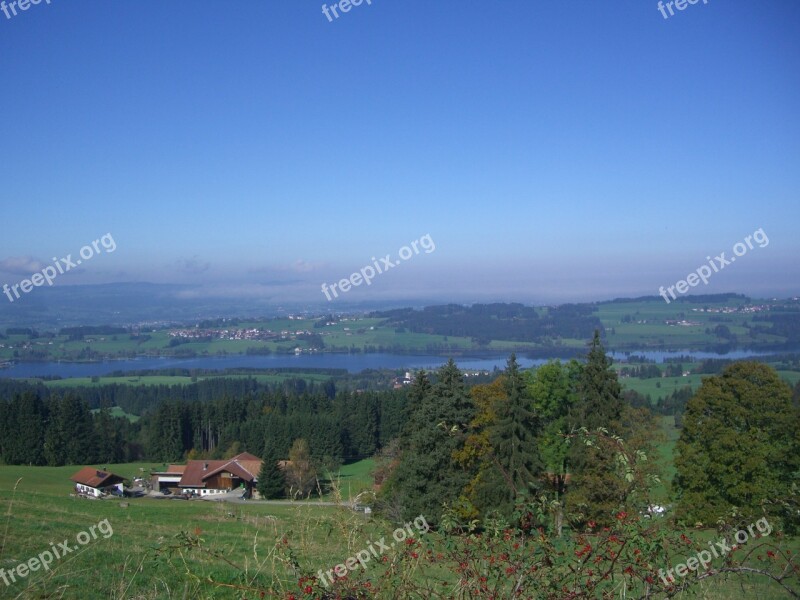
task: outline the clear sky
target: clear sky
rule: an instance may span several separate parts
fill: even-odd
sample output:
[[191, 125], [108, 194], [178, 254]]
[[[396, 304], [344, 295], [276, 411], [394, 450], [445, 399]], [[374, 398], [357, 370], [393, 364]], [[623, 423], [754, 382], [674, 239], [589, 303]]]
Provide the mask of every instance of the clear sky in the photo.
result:
[[653, 0], [461, 0], [370, 0], [329, 22], [318, 0], [168, 1], [44, 0], [9, 19], [0, 11], [0, 91], [0, 166], [0, 282], [12, 283], [110, 232], [117, 248], [58, 278], [55, 285], [109, 282], [200, 283], [211, 294], [322, 300], [321, 288], [427, 234], [437, 249], [416, 256], [347, 294], [350, 301], [397, 297], [439, 297], [458, 301], [511, 300], [533, 303], [652, 294], [682, 278], [761, 227], [769, 239], [692, 291], [786, 296], [800, 292], [800, 4], [795, 0], [702, 0], [665, 19]]

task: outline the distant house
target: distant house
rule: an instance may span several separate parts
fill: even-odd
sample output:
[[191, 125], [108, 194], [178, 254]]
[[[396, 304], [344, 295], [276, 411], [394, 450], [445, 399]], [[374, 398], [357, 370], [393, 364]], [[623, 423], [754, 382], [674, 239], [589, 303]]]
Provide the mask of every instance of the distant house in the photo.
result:
[[261, 459], [249, 453], [243, 453], [227, 460], [194, 460], [188, 461], [187, 465], [170, 465], [167, 471], [152, 473], [153, 488], [162, 491], [166, 489], [175, 488], [182, 493], [188, 493], [203, 496], [228, 493], [241, 488], [246, 497], [252, 497], [257, 482], [262, 463]]
[[95, 497], [101, 497], [107, 494], [114, 493], [122, 493], [124, 478], [113, 473], [91, 467], [85, 467], [69, 478], [76, 484], [75, 489], [77, 493]]

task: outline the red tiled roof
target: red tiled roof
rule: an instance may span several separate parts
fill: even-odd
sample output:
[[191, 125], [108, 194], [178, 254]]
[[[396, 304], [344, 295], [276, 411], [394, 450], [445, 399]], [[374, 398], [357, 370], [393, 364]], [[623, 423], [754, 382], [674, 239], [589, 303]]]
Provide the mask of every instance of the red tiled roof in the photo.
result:
[[122, 477], [109, 472], [99, 470], [93, 467], [85, 467], [69, 478], [74, 482], [94, 488], [99, 488], [109, 486], [124, 481]]
[[204, 476], [211, 471], [219, 468], [228, 462], [223, 460], [191, 460], [187, 464], [179, 483], [179, 487], [186, 487], [201, 488], [205, 487]]
[[252, 482], [257, 478], [261, 465], [262, 460], [249, 453], [242, 453], [228, 460], [192, 460], [187, 463], [178, 487], [204, 488], [206, 484], [204, 480], [218, 473], [226, 471], [248, 482]]
[[261, 462], [261, 459], [258, 457], [246, 452], [245, 452], [235, 456], [230, 460], [245, 461], [254, 461]]
[[256, 479], [260, 470], [262, 461], [240, 461], [233, 459], [203, 476], [204, 480], [220, 472], [227, 471], [246, 481], [252, 481]]
[[260, 473], [263, 462], [262, 460], [237, 460], [236, 462], [244, 469], [254, 477], [252, 478], [257, 478], [259, 473]]

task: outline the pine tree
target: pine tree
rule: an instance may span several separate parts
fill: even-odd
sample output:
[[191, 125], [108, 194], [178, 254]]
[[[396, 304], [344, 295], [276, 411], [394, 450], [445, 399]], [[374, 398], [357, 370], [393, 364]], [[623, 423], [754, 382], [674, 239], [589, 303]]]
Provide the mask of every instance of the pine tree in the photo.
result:
[[103, 406], [98, 412], [94, 420], [95, 431], [97, 443], [97, 461], [104, 463], [114, 463], [123, 461], [123, 451], [114, 417], [112, 417], [108, 408]]
[[432, 386], [425, 370], [421, 369], [415, 376], [410, 387], [408, 394], [408, 405], [410, 413], [414, 413], [419, 407], [425, 398], [429, 395], [432, 390]]
[[491, 447], [474, 494], [475, 504], [484, 514], [491, 509], [510, 519], [516, 502], [530, 496], [531, 492], [539, 488], [543, 466], [536, 440], [539, 429], [538, 419], [530, 407], [530, 401], [526, 393], [525, 384], [513, 353], [508, 361], [504, 379], [505, 395], [496, 405], [496, 420], [488, 429], [488, 440]]
[[433, 390], [428, 374], [424, 369], [420, 369], [416, 374], [408, 390], [405, 411], [405, 417], [402, 427], [402, 432], [400, 438], [400, 447], [405, 450], [413, 434], [419, 426], [418, 422], [422, 414], [421, 410], [424, 402], [428, 399]]
[[[453, 458], [453, 454], [462, 447], [468, 426], [475, 414], [475, 408], [465, 390], [462, 374], [452, 359], [437, 372], [437, 382], [421, 399], [411, 418], [411, 426], [403, 442], [404, 453], [388, 487], [396, 494], [404, 520], [423, 514], [430, 523], [437, 523], [441, 515], [443, 504], [451, 504], [458, 499], [470, 478], [469, 472]], [[417, 390], [424, 392], [424, 373], [417, 384]]]
[[23, 394], [15, 396], [9, 408], [9, 432], [8, 451], [10, 464], [22, 464], [41, 465], [45, 464], [42, 448], [43, 448], [47, 411], [39, 395], [33, 392], [24, 392]]
[[[566, 499], [567, 508], [575, 522], [582, 523], [591, 520], [603, 524], [611, 523], [613, 513], [624, 505], [628, 488], [616, 472], [614, 451], [602, 444], [588, 446], [575, 438], [568, 454], [568, 465], [571, 481]], [[604, 427], [611, 434], [619, 434], [621, 430], [620, 420], [625, 406], [621, 398], [621, 388], [600, 340], [599, 332], [595, 331], [586, 363], [581, 370], [578, 382], [578, 396], [570, 418], [574, 427], [584, 427], [591, 432]]]
[[595, 331], [586, 363], [582, 369], [578, 384], [578, 399], [576, 403], [573, 419], [579, 427], [585, 427], [591, 431], [601, 427], [607, 428], [611, 431], [617, 426], [624, 406], [621, 396], [621, 389], [616, 372], [611, 367], [612, 361], [607, 357], [599, 335], [599, 331]]
[[286, 488], [286, 479], [283, 471], [279, 466], [280, 457], [273, 444], [267, 444], [264, 450], [262, 467], [258, 476], [257, 490], [264, 499], [278, 499], [284, 497]]
[[52, 398], [49, 403], [49, 416], [47, 425], [44, 436], [43, 452], [44, 458], [49, 466], [61, 466], [66, 464], [66, 449], [69, 433], [65, 427], [65, 421], [62, 417], [61, 410], [61, 403], [59, 398]]
[[95, 462], [96, 458], [96, 437], [91, 413], [85, 401], [72, 394], [68, 394], [62, 400], [59, 414], [62, 430], [66, 432], [65, 457], [65, 464], [72, 464], [76, 465]]

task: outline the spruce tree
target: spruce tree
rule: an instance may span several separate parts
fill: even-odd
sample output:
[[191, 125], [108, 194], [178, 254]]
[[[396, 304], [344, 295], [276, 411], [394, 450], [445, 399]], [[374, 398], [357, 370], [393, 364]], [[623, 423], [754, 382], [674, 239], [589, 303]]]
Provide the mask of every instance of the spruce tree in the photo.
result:
[[43, 451], [43, 446], [47, 414], [46, 407], [37, 393], [27, 391], [22, 394], [15, 396], [9, 408], [10, 417], [8, 429], [10, 434], [8, 444], [9, 464], [19, 464], [44, 465], [45, 461]]
[[283, 498], [285, 494], [286, 484], [286, 479], [283, 471], [279, 466], [280, 457], [273, 444], [268, 443], [265, 448], [263, 455], [263, 462], [258, 477], [257, 489], [263, 499], [276, 499]]
[[[423, 397], [419, 398], [419, 404], [411, 416], [411, 426], [403, 442], [404, 450], [400, 464], [393, 474], [389, 487], [397, 495], [403, 519], [410, 519], [422, 514], [433, 525], [440, 520], [444, 503], [451, 504], [458, 499], [470, 478], [469, 474], [453, 457], [454, 452], [463, 447], [465, 433], [475, 413], [475, 408], [465, 389], [462, 374], [452, 359], [437, 371], [437, 381]], [[417, 376], [416, 389], [423, 393], [426, 387], [424, 373]]]
[[403, 426], [401, 438], [401, 448], [406, 449], [414, 431], [418, 429], [419, 425], [418, 420], [423, 417], [421, 409], [423, 404], [433, 391], [433, 387], [426, 371], [422, 369], [416, 373], [408, 390], [407, 396], [406, 413], [407, 417]]
[[497, 404], [495, 422], [489, 426], [488, 439], [491, 448], [486, 458], [474, 496], [477, 507], [484, 513], [492, 509], [507, 518], [511, 517], [516, 501], [525, 499], [540, 486], [543, 466], [536, 440], [539, 428], [538, 419], [530, 407], [530, 400], [526, 393], [525, 384], [513, 353], [508, 361], [504, 379], [505, 395]]
[[68, 425], [62, 417], [61, 404], [60, 399], [56, 397], [51, 399], [48, 404], [49, 412], [47, 425], [44, 436], [43, 453], [46, 463], [50, 466], [61, 466], [66, 464], [67, 451], [66, 450], [69, 433], [67, 427]]
[[579, 427], [585, 427], [591, 431], [601, 427], [611, 430], [618, 426], [618, 422], [621, 416], [624, 404], [621, 398], [621, 389], [616, 372], [611, 368], [612, 362], [606, 355], [605, 350], [601, 342], [599, 333], [596, 329], [591, 344], [586, 363], [583, 367], [578, 383], [578, 400], [575, 405], [574, 420]]
[[[574, 437], [568, 455], [568, 467], [571, 479], [566, 497], [566, 504], [571, 517], [577, 524], [590, 520], [603, 524], [612, 522], [612, 514], [624, 505], [628, 488], [616, 472], [616, 453], [602, 442], [588, 446]], [[578, 396], [569, 419], [576, 428], [585, 427], [591, 434], [599, 428], [606, 428], [610, 434], [620, 434], [624, 404], [621, 398], [621, 388], [600, 340], [599, 332], [595, 331], [587, 358], [587, 363], [582, 367], [577, 386]]]
[[61, 401], [59, 417], [62, 423], [62, 428], [67, 434], [65, 449], [65, 464], [72, 464], [77, 465], [95, 462], [97, 453], [96, 446], [96, 437], [92, 415], [86, 402], [72, 394], [67, 394]]
[[120, 438], [116, 423], [116, 419], [112, 417], [108, 408], [104, 407], [99, 410], [94, 419], [94, 423], [97, 445], [96, 449], [97, 455], [97, 460], [102, 463], [112, 463], [121, 462], [123, 458]]

